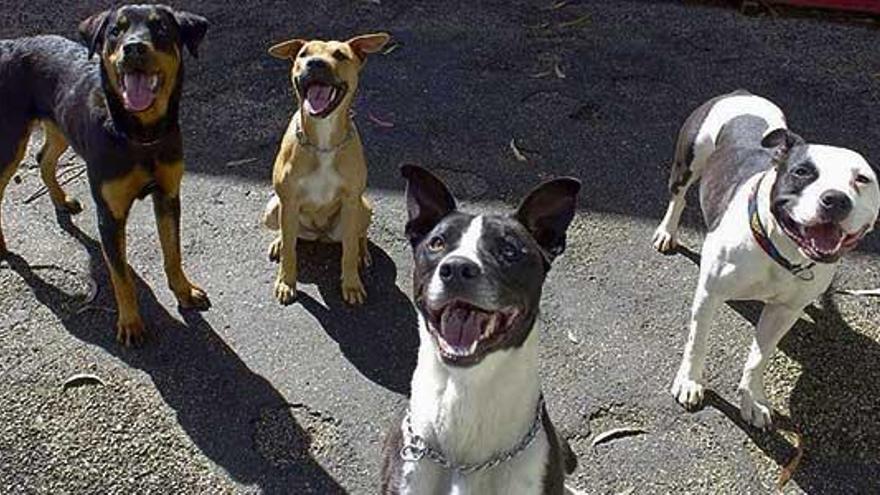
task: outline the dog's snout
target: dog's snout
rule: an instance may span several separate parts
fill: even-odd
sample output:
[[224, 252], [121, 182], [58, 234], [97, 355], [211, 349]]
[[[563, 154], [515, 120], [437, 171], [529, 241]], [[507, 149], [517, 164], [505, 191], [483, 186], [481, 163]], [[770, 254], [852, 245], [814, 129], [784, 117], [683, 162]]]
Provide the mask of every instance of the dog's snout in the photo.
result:
[[306, 68], [314, 70], [324, 69], [328, 68], [328, 63], [324, 60], [320, 58], [310, 58], [306, 63]]
[[135, 41], [126, 43], [123, 47], [123, 51], [124, 55], [134, 57], [138, 57], [143, 56], [147, 54], [149, 48], [146, 43], [139, 41]]
[[442, 280], [447, 283], [454, 282], [466, 282], [475, 279], [480, 275], [482, 271], [479, 265], [472, 260], [458, 256], [454, 256], [444, 261], [439, 268], [439, 275]]
[[840, 221], [844, 219], [851, 211], [853, 207], [851, 199], [845, 193], [838, 191], [826, 191], [821, 195], [820, 200], [821, 207], [823, 211], [831, 220]]

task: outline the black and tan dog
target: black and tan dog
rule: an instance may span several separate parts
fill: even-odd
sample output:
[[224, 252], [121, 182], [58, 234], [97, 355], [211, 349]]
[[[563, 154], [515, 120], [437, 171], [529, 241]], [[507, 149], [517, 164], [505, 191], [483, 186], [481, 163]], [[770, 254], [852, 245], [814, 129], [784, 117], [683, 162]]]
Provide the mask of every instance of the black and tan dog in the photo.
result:
[[[33, 124], [42, 123], [46, 141], [38, 155], [42, 178], [57, 209], [75, 214], [81, 211], [81, 205], [62, 190], [55, 176], [58, 157], [70, 146], [85, 159], [92, 194], [95, 201], [104, 255], [109, 268], [118, 309], [117, 339], [127, 345], [142, 340], [145, 328], [139, 312], [131, 270], [126, 261], [125, 225], [132, 201], [152, 195], [168, 281], [182, 307], [204, 309], [211, 305], [204, 291], [190, 282], [182, 270], [180, 250], [180, 183], [184, 168], [178, 114], [183, 78], [182, 48], [186, 47], [194, 57], [208, 26], [205, 18], [160, 5], [132, 5], [99, 13], [80, 23], [79, 31], [87, 47], [55, 35], [0, 41], [0, 100], [3, 106], [0, 116], [0, 196], [22, 160]], [[6, 246], [0, 231], [0, 255], [5, 254]], [[99, 61], [91, 60], [96, 52], [101, 56]]]
[[275, 194], [267, 205], [263, 221], [267, 227], [281, 232], [269, 249], [270, 259], [281, 262], [275, 285], [275, 295], [279, 302], [286, 305], [295, 301], [297, 276], [296, 245], [297, 239], [342, 243], [341, 282], [343, 299], [350, 304], [360, 304], [365, 300], [366, 293], [359, 274], [359, 266], [368, 264], [367, 231], [371, 221], [372, 209], [366, 197], [367, 168], [360, 138], [350, 116], [350, 109], [367, 55], [378, 52], [391, 38], [385, 32], [354, 37], [344, 42], [294, 39], [272, 46], [269, 51], [272, 57], [291, 61], [291, 78], [300, 105], [285, 133], [274, 164], [273, 181]]

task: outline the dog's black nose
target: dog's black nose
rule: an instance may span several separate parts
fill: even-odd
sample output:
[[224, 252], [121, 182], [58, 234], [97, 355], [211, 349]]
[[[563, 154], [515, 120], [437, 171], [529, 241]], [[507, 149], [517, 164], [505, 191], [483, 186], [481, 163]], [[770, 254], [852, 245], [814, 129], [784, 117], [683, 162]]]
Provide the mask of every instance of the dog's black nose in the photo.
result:
[[825, 191], [820, 198], [820, 203], [823, 211], [831, 220], [840, 221], [846, 218], [853, 208], [852, 202], [848, 196], [842, 192], [838, 191]]
[[443, 262], [439, 268], [439, 273], [440, 277], [444, 282], [467, 281], [477, 278], [481, 274], [482, 270], [478, 264], [471, 260], [460, 256], [455, 256], [449, 258]]
[[142, 42], [129, 42], [124, 45], [123, 48], [124, 55], [129, 56], [142, 56], [146, 54], [148, 50], [148, 46]]
[[310, 58], [306, 63], [306, 67], [313, 70], [320, 69], [325, 69], [329, 66], [325, 60], [318, 58]]

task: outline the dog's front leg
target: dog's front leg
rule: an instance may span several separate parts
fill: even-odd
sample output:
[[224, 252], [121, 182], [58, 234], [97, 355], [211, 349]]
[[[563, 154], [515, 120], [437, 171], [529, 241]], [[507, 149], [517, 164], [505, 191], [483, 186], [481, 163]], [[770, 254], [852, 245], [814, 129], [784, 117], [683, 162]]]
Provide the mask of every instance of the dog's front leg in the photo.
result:
[[366, 239], [366, 230], [370, 221], [363, 221], [370, 216], [360, 195], [353, 195], [343, 199], [341, 212], [342, 234], [341, 286], [343, 299], [349, 304], [362, 304], [367, 296], [359, 274], [359, 267], [362, 259], [361, 246], [361, 239]]
[[211, 304], [205, 291], [190, 281], [183, 271], [180, 244], [180, 219], [181, 211], [179, 194], [171, 194], [161, 190], [153, 194], [154, 211], [163, 254], [164, 268], [169, 286], [174, 293], [179, 303], [182, 308], [204, 310], [210, 308]]
[[126, 242], [125, 235], [128, 207], [118, 210], [108, 205], [100, 198], [96, 198], [99, 230], [101, 237], [103, 254], [109, 270], [118, 312], [117, 325], [117, 341], [127, 346], [141, 343], [144, 336], [144, 325], [139, 313], [137, 297], [133, 279], [133, 275], [126, 258]]
[[774, 305], [767, 304], [763, 309], [749, 354], [747, 358], [739, 388], [741, 399], [741, 414], [743, 419], [758, 428], [769, 428], [772, 423], [772, 409], [765, 395], [763, 375], [769, 360], [781, 339], [799, 318], [802, 310], [778, 304]]
[[277, 252], [280, 263], [275, 285], [275, 297], [283, 305], [293, 304], [297, 297], [297, 270], [296, 247], [299, 228], [299, 208], [297, 200], [293, 194], [286, 194], [286, 197], [279, 194], [280, 206], [278, 211], [281, 234], [279, 239], [272, 244], [278, 246]]
[[693, 303], [691, 318], [689, 326], [689, 334], [681, 364], [675, 378], [671, 392], [678, 402], [689, 409], [697, 407], [703, 401], [704, 388], [700, 382], [702, 378], [706, 354], [707, 341], [711, 328], [713, 317], [721, 301], [706, 286], [705, 280], [702, 280], [697, 289]]

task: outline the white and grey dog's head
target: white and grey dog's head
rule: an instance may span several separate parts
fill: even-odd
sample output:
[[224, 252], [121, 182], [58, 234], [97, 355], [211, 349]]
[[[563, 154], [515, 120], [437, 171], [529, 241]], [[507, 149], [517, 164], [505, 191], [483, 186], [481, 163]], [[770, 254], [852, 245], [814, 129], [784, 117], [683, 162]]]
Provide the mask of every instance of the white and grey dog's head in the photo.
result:
[[473, 215], [457, 210], [455, 199], [442, 181], [426, 170], [415, 166], [403, 166], [402, 173], [407, 180], [406, 192], [408, 213], [406, 233], [414, 252], [414, 300], [441, 360], [449, 366], [465, 367], [474, 365], [493, 352], [521, 346], [529, 336], [537, 316], [543, 283], [552, 260], [564, 251], [567, 229], [575, 212], [580, 183], [576, 179], [562, 178], [548, 181], [534, 189], [512, 215]]
[[829, 263], [837, 261], [842, 254], [856, 247], [857, 243], [875, 226], [880, 208], [880, 190], [875, 173], [862, 155], [849, 149], [823, 145], [808, 144], [798, 135], [786, 129], [777, 129], [768, 134], [761, 143], [764, 147], [773, 148], [777, 176], [771, 192], [771, 211], [789, 237], [793, 239], [805, 256], [816, 261]]

